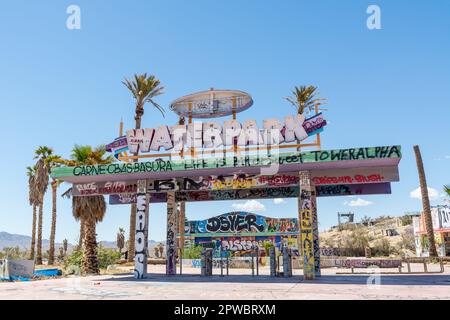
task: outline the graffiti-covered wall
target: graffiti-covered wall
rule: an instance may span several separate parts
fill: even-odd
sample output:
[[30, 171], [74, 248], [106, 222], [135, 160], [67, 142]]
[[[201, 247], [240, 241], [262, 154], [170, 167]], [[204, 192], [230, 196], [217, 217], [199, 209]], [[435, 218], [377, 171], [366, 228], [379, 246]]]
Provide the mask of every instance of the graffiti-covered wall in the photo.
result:
[[194, 221], [187, 221], [185, 230], [187, 238], [191, 238], [190, 245], [199, 245], [214, 248], [214, 256], [225, 255], [244, 255], [249, 252], [258, 249], [263, 253], [268, 242], [278, 248], [282, 245], [286, 245], [297, 251], [298, 220], [295, 218], [274, 218], [262, 216], [247, 212], [230, 212], [204, 220]]
[[298, 222], [296, 218], [271, 218], [247, 212], [230, 212], [204, 220], [194, 221], [189, 221], [186, 232], [190, 234], [199, 234], [199, 236], [213, 236], [214, 233], [229, 234], [254, 233], [256, 235], [263, 235], [294, 234], [298, 233]]

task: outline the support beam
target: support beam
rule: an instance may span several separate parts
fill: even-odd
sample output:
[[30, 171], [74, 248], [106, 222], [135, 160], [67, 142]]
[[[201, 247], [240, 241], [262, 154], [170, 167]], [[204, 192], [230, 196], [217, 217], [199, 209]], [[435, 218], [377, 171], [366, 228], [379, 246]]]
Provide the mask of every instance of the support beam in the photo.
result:
[[134, 274], [134, 278], [139, 279], [144, 278], [147, 272], [147, 262], [148, 240], [148, 217], [149, 197], [146, 193], [146, 180], [138, 180], [137, 184], [138, 186], [137, 190], [136, 203], [136, 217], [135, 240], [135, 255], [134, 259], [135, 263]]
[[167, 192], [167, 226], [166, 249], [166, 275], [176, 275], [176, 259], [177, 245], [176, 241], [177, 225], [177, 205], [175, 201], [175, 192]]
[[313, 280], [315, 276], [314, 248], [313, 225], [313, 210], [312, 197], [313, 189], [312, 189], [310, 172], [306, 171], [302, 171], [299, 173], [300, 181], [300, 195], [298, 199], [299, 220], [300, 242], [300, 246], [303, 257], [303, 271], [305, 280]]

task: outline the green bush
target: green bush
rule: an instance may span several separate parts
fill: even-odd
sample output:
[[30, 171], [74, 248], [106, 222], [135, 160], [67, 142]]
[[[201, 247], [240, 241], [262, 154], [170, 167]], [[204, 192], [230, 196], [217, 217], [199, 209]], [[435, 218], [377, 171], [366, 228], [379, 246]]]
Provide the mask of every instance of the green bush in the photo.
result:
[[[100, 269], [106, 269], [108, 265], [117, 263], [120, 258], [120, 253], [114, 249], [106, 248], [102, 245], [98, 245], [97, 250], [98, 263]], [[75, 249], [66, 259], [64, 264], [66, 268], [70, 266], [76, 266], [81, 268], [83, 255], [83, 251]]]
[[200, 245], [195, 245], [193, 246], [192, 246], [183, 250], [183, 259], [200, 259], [201, 257], [202, 248], [204, 248]]
[[102, 269], [106, 269], [108, 265], [114, 264], [118, 262], [120, 259], [120, 254], [117, 250], [109, 248], [106, 248], [101, 245], [99, 245], [97, 251], [98, 249], [98, 258], [99, 268]]
[[67, 268], [70, 266], [76, 266], [79, 268], [81, 268], [83, 252], [81, 251], [83, 250], [75, 249], [71, 252], [71, 254], [67, 256], [64, 263], [66, 269]]

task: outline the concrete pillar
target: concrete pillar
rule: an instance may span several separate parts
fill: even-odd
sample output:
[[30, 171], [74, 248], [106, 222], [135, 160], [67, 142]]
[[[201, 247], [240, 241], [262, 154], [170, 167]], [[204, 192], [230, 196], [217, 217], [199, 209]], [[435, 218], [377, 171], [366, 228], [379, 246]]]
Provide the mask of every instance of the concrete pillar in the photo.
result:
[[178, 215], [178, 232], [179, 236], [178, 247], [181, 254], [184, 250], [184, 243], [185, 223], [185, 202], [179, 202], [178, 205], [179, 210]]
[[299, 171], [300, 189], [300, 194], [298, 200], [299, 220], [300, 242], [300, 246], [303, 257], [303, 271], [305, 280], [313, 280], [315, 277], [314, 246], [313, 225], [313, 217], [315, 209], [312, 202], [312, 193], [315, 193], [311, 184], [311, 174], [307, 171]]
[[210, 248], [203, 248], [202, 250], [201, 263], [201, 276], [212, 276], [212, 254], [213, 250]]
[[292, 276], [292, 272], [291, 257], [289, 250], [286, 244], [283, 247], [283, 276], [286, 277], [290, 277]]
[[275, 247], [270, 247], [269, 250], [270, 268], [270, 276], [275, 277], [276, 275], [276, 260]]
[[175, 192], [167, 192], [167, 226], [166, 249], [166, 275], [176, 275], [176, 259], [177, 245], [176, 241], [177, 225], [177, 211], [175, 199]]
[[147, 272], [147, 263], [148, 241], [148, 219], [149, 197], [146, 193], [146, 180], [138, 180], [137, 196], [136, 197], [136, 217], [135, 240], [135, 259], [134, 278], [139, 279], [144, 278]]
[[314, 265], [315, 277], [321, 277], [320, 257], [319, 234], [318, 224], [317, 207], [316, 193], [316, 189], [311, 180], [311, 201], [312, 207], [313, 229], [313, 234], [314, 256]]

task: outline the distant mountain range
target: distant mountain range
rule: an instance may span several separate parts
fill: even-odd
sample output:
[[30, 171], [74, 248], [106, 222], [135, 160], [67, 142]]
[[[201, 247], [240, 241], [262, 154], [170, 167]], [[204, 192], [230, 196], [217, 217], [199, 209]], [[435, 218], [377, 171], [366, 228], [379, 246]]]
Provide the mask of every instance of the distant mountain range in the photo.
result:
[[[31, 245], [31, 237], [29, 236], [17, 234], [12, 234], [4, 231], [0, 231], [0, 252], [5, 247], [14, 247], [18, 246], [22, 250], [29, 250]], [[116, 241], [100, 241], [99, 243], [105, 247], [110, 248], [116, 248]], [[47, 238], [42, 240], [43, 249], [44, 251], [49, 249], [50, 242]], [[148, 247], [151, 248], [158, 244], [163, 242], [153, 241], [155, 240], [149, 240], [149, 244]], [[57, 249], [62, 246], [62, 243], [55, 243], [55, 248]], [[71, 251], [74, 245], [69, 243], [68, 246], [68, 251]]]

